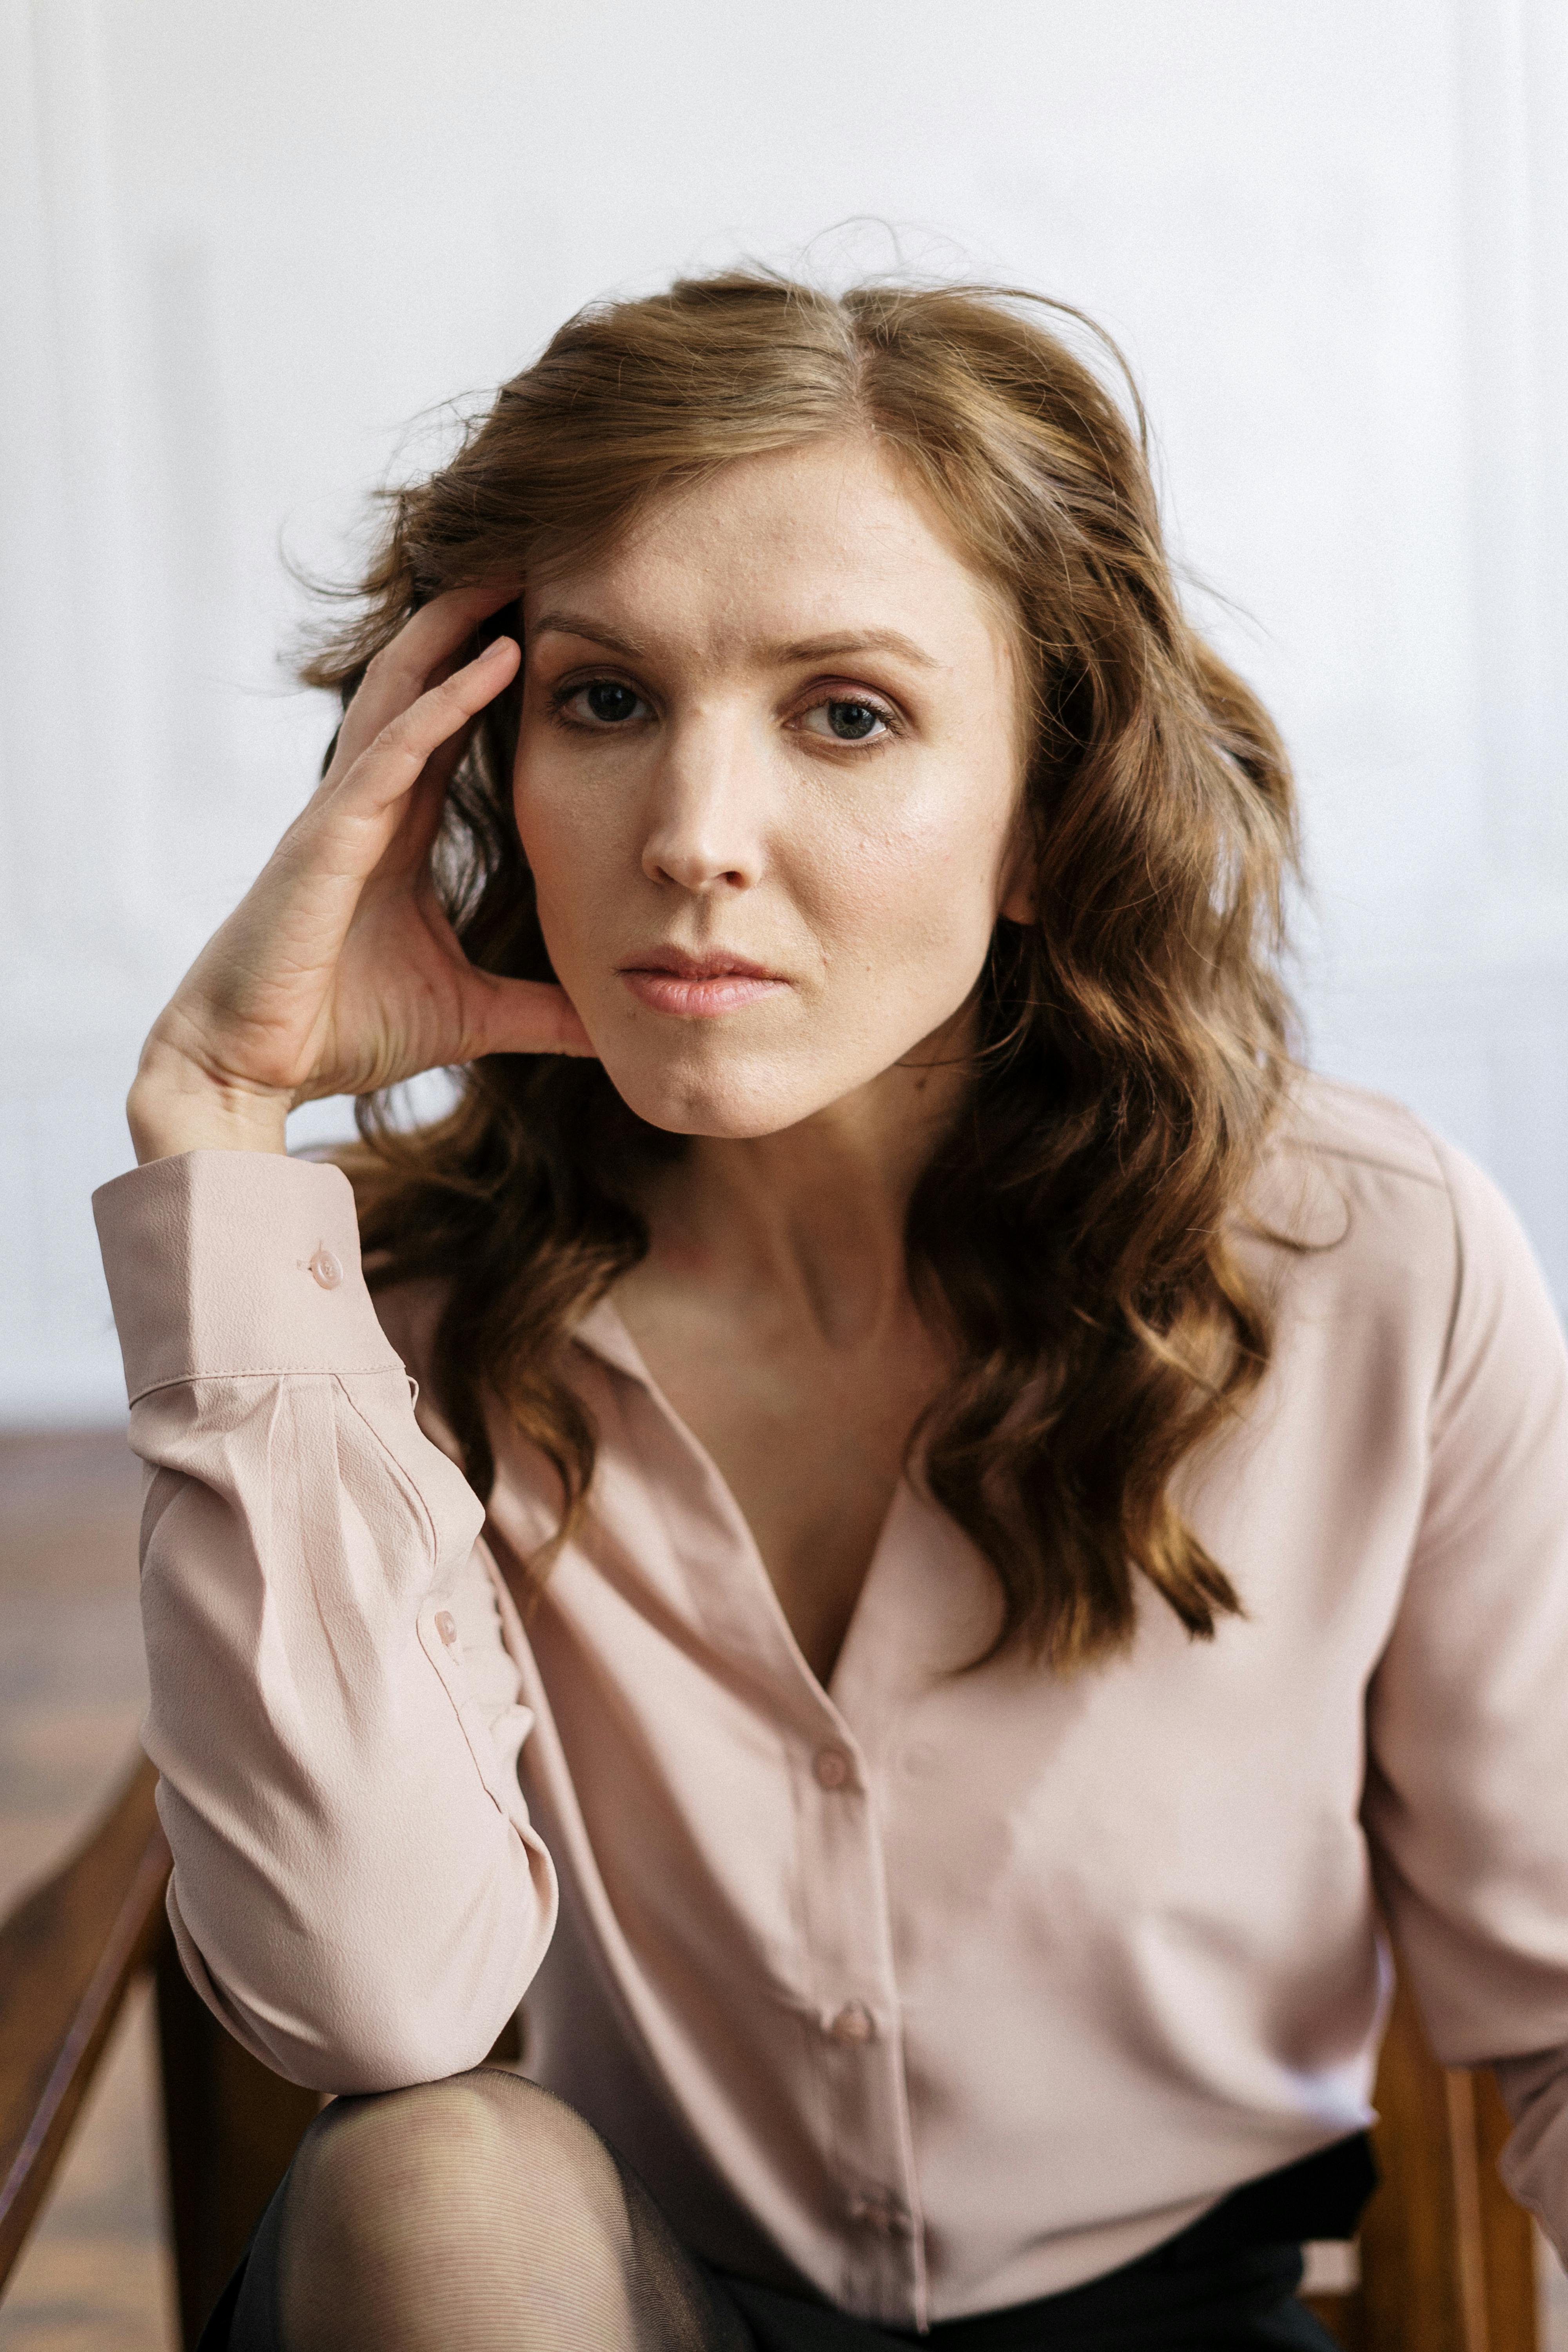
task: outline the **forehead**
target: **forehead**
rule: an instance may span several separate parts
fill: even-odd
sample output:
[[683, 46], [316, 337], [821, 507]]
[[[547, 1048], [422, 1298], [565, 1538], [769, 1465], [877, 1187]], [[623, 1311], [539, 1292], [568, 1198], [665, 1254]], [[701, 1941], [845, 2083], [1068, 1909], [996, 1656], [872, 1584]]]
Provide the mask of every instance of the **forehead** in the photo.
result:
[[676, 636], [715, 655], [842, 631], [910, 636], [938, 666], [994, 660], [1009, 633], [995, 593], [958, 551], [936, 509], [889, 453], [868, 436], [818, 442], [730, 462], [701, 480], [656, 497], [626, 536], [581, 566], [559, 566], [524, 595], [525, 625], [558, 604], [593, 614], [626, 637]]

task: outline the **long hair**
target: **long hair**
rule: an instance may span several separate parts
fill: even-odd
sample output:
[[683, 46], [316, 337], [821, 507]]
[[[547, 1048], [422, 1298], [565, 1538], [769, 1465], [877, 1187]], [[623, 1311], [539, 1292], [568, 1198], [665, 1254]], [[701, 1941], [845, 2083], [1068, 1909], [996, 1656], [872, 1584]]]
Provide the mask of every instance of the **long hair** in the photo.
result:
[[[658, 495], [736, 458], [843, 434], [869, 434], [900, 463], [1013, 616], [1030, 707], [1023, 812], [1038, 893], [1033, 923], [998, 922], [979, 987], [977, 1049], [965, 1108], [912, 1192], [905, 1244], [914, 1297], [951, 1345], [952, 1371], [911, 1440], [911, 1466], [995, 1570], [1003, 1602], [990, 1656], [1015, 1646], [1062, 1668], [1106, 1654], [1131, 1638], [1142, 1578], [1197, 1637], [1241, 1602], [1173, 1501], [1173, 1473], [1243, 1405], [1269, 1360], [1269, 1317], [1233, 1252], [1247, 1187], [1289, 1073], [1289, 1007], [1277, 975], [1283, 879], [1296, 854], [1291, 777], [1276, 730], [1254, 696], [1187, 625], [1163, 549], [1143, 429], [1056, 329], [1079, 314], [1007, 289], [863, 284], [838, 298], [760, 272], [731, 272], [582, 311], [512, 380], [434, 478], [396, 492], [357, 607], [302, 673], [349, 696], [369, 660], [423, 601], [459, 583], [535, 573], [614, 543]], [[360, 1106], [361, 1144], [346, 1154], [375, 1282], [437, 1277], [443, 1292], [431, 1375], [478, 1491], [494, 1485], [489, 1413], [507, 1413], [559, 1475], [561, 1524], [531, 1565], [539, 1575], [589, 1504], [595, 1432], [563, 1369], [577, 1319], [647, 1248], [638, 1180], [683, 1144], [637, 1118], [595, 1062], [497, 1055], [463, 1070], [451, 1116], [400, 1136], [379, 1097]], [[468, 958], [497, 974], [552, 978], [510, 804], [516, 685], [484, 716], [452, 789], [437, 863], [444, 899]]]

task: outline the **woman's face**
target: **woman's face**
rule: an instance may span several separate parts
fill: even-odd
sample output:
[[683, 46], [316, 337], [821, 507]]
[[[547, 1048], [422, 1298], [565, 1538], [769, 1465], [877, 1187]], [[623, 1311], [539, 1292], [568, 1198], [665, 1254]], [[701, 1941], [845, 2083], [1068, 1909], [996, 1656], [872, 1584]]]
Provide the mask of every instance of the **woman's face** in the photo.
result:
[[751, 1138], [790, 1127], [858, 1090], [941, 1032], [971, 995], [999, 913], [1027, 917], [1015, 845], [1021, 764], [1017, 687], [1005, 627], [989, 593], [956, 552], [935, 517], [870, 441], [846, 439], [742, 460], [658, 501], [626, 543], [529, 592], [524, 602], [526, 663], [514, 787], [517, 818], [552, 961], [617, 1090], [642, 1118], [669, 1131]]

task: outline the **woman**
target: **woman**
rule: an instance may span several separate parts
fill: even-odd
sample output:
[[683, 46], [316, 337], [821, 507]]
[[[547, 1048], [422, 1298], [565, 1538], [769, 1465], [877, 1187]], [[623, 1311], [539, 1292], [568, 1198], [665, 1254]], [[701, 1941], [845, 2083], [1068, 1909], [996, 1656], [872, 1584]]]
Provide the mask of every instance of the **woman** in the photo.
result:
[[[321, 787], [153, 1030], [129, 1105], [141, 1168], [98, 1199], [149, 1495], [143, 1591], [175, 1934], [203, 1998], [269, 2065], [343, 2096], [310, 2135], [208, 2337], [241, 2347], [875, 2347], [927, 2329], [956, 2347], [1312, 2344], [1297, 2246], [1354, 2225], [1383, 1990], [1380, 1904], [1446, 2059], [1496, 2063], [1518, 2115], [1510, 2179], [1563, 2240], [1568, 2230], [1568, 1582], [1563, 1347], [1524, 1243], [1486, 1181], [1398, 1108], [1296, 1073], [1271, 960], [1293, 834], [1289, 772], [1268, 719], [1180, 614], [1140, 446], [1107, 391], [1018, 298], [868, 287], [842, 299], [737, 274], [574, 319], [430, 482], [399, 496], [357, 620], [312, 670], [347, 702]], [[372, 1118], [344, 1174], [282, 1157], [289, 1106], [459, 1066], [458, 1108], [410, 1139]], [[480, 2063], [525, 1992], [528, 2081]]]

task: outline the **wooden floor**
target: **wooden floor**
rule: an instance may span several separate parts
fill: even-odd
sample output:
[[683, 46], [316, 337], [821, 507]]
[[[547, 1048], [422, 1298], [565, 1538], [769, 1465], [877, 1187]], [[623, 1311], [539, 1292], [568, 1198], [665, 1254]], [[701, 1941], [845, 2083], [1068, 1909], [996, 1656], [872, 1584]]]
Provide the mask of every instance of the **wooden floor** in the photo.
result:
[[[141, 1474], [117, 1433], [0, 1438], [0, 1910], [67, 1849], [110, 1791], [134, 1749], [146, 1693], [136, 1594], [136, 1538]], [[122, 2022], [45, 2214], [0, 2306], [0, 2352], [176, 2352], [172, 2274], [167, 2250], [151, 2014], [143, 1994]], [[1543, 2352], [1568, 2352], [1568, 2283], [1549, 2255], [1542, 2263]]]

